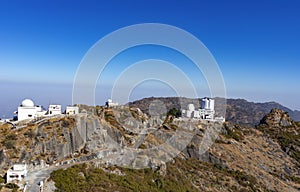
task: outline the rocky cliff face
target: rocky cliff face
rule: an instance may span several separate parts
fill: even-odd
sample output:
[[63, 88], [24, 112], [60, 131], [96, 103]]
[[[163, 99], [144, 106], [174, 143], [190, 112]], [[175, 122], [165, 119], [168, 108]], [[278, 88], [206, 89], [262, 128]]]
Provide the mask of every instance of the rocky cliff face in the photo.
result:
[[257, 125], [257, 129], [261, 130], [265, 135], [274, 139], [277, 140], [281, 147], [283, 151], [284, 151], [289, 155], [300, 163], [300, 130], [299, 123], [294, 122], [290, 117], [288, 113], [282, 110], [278, 109], [272, 109], [269, 114], [265, 115], [258, 126]]
[[262, 120], [261, 120], [259, 125], [261, 126], [265, 125], [271, 127], [282, 127], [295, 126], [295, 122], [291, 119], [287, 112], [282, 111], [284, 110], [274, 108], [276, 109], [272, 109], [269, 114], [265, 115]]
[[[136, 108], [123, 107], [108, 109], [100, 107], [90, 108], [85, 105], [86, 114], [45, 119], [37, 123], [32, 123], [20, 129], [7, 125], [1, 126], [0, 133], [0, 161], [2, 174], [11, 165], [18, 162], [25, 162], [31, 164], [40, 164], [42, 160], [49, 164], [54, 164], [67, 161], [72, 162], [95, 160], [100, 164], [142, 168], [149, 167], [159, 171], [164, 176], [184, 173], [193, 180], [198, 174], [202, 177], [191, 185], [197, 190], [214, 191], [224, 190], [263, 191], [295, 191], [300, 188], [300, 178], [298, 153], [299, 149], [299, 130], [296, 123], [283, 111], [275, 109], [261, 120], [261, 124], [256, 129], [229, 123], [223, 125], [211, 122], [186, 121], [163, 117], [151, 118]], [[189, 169], [195, 171], [195, 175], [185, 168], [184, 162], [187, 162]], [[178, 170], [173, 173], [166, 173], [166, 169], [171, 171]], [[204, 171], [211, 175], [206, 177]], [[189, 161], [194, 158], [198, 161]], [[169, 170], [167, 166], [174, 167]], [[191, 162], [200, 164], [190, 164]], [[177, 160], [173, 161], [174, 156]], [[210, 172], [205, 169], [209, 168]]]

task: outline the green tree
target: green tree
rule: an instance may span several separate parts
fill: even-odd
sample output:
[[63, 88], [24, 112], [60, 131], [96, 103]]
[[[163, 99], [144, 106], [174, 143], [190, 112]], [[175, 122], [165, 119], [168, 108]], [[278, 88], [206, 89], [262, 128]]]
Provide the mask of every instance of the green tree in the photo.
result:
[[180, 110], [175, 108], [172, 108], [172, 110], [171, 108], [167, 114], [168, 116], [171, 115], [177, 118], [182, 116], [182, 114]]

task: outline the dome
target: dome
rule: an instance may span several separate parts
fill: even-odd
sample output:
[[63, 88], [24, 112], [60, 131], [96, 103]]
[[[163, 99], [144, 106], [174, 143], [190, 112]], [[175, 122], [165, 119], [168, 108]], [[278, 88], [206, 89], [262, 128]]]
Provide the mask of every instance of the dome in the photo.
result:
[[195, 109], [194, 105], [192, 104], [188, 104], [188, 110], [190, 111], [194, 111]]
[[24, 107], [34, 107], [34, 102], [33, 101], [29, 99], [24, 99], [26, 100], [23, 100], [21, 105]]

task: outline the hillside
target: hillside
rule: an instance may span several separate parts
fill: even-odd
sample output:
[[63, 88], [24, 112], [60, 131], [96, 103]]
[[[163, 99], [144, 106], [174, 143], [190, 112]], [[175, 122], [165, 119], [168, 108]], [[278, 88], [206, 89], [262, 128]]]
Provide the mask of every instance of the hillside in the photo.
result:
[[[275, 102], [258, 103], [250, 102], [246, 100], [242, 99], [226, 99], [226, 121], [238, 124], [249, 125], [257, 125], [264, 116], [269, 113], [271, 109], [276, 108], [281, 109], [289, 113], [292, 119], [296, 121], [300, 121], [300, 111], [294, 111]], [[181, 98], [173, 97], [165, 97], [161, 98], [149, 97], [151, 98], [146, 98], [129, 103], [130, 106], [134, 106], [140, 108], [143, 112], [148, 113], [148, 108], [151, 102], [158, 100], [163, 102], [168, 110], [175, 108], [180, 109], [181, 107], [180, 102], [182, 102], [185, 107], [190, 103], [194, 104], [196, 108], [200, 108], [200, 99], [192, 99], [180, 97]], [[219, 98], [215, 98], [215, 107], [217, 116], [224, 107], [224, 99]]]
[[274, 139], [276, 139], [281, 146], [282, 150], [299, 162], [300, 162], [300, 124], [292, 120], [288, 114], [288, 113], [280, 109], [272, 109], [270, 113], [264, 116], [260, 123], [256, 128], [260, 130], [266, 135]]
[[[133, 169], [117, 166], [104, 164], [94, 163], [71, 167], [66, 170], [60, 170], [56, 171], [51, 174], [51, 179], [55, 182], [55, 186], [62, 191], [160, 191], [279, 191], [298, 191], [300, 188], [299, 160], [282, 150], [282, 143], [275, 137], [269, 137], [259, 129], [247, 128], [229, 123], [226, 123], [222, 128], [221, 133], [216, 141], [210, 149], [203, 154], [199, 154], [200, 141], [203, 139], [203, 131], [208, 128], [204, 126], [199, 126], [199, 130], [190, 143], [174, 160], [160, 165], [151, 169]], [[144, 147], [147, 148], [152, 145], [155, 133], [151, 138], [152, 142], [145, 140]], [[282, 119], [283, 123], [292, 122], [287, 115], [286, 119]], [[272, 119], [277, 118], [272, 111], [268, 116]], [[281, 130], [280, 123], [277, 128]], [[115, 122], [111, 118], [111, 123]]]
[[[152, 120], [138, 108], [125, 106], [120, 106], [115, 108], [93, 107], [80, 105], [81, 110], [85, 110], [87, 114], [49, 118], [15, 127], [8, 124], [0, 125], [0, 162], [2, 176], [13, 163], [27, 163], [30, 169], [29, 179], [42, 172], [50, 173], [49, 169], [53, 171], [45, 187], [45, 192], [54, 190], [67, 192], [80, 191], [200, 191], [295, 191], [300, 190], [299, 132], [299, 124], [293, 121], [286, 112], [278, 109], [273, 110], [262, 118], [259, 125], [255, 128], [236, 124], [229, 122], [222, 124], [211, 122], [176, 120], [170, 116]], [[205, 146], [210, 142], [206, 138], [207, 133], [218, 133], [213, 137], [217, 140], [206, 150]], [[33, 186], [43, 178], [39, 177], [26, 180]]]

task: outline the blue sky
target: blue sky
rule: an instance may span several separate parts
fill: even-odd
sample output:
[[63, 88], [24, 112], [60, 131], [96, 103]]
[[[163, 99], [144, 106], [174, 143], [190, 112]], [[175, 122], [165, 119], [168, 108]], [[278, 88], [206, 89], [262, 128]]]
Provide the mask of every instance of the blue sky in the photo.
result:
[[[300, 95], [299, 87], [300, 77], [299, 73], [300, 65], [300, 2], [296, 0], [232, 1], [228, 0], [192, 1], [173, 1], [169, 0], [155, 1], [105, 1], [53, 0], [49, 1], [31, 0], [0, 0], [0, 86], [1, 92], [0, 99], [0, 117], [7, 115], [16, 108], [23, 98], [33, 98], [38, 104], [47, 105], [54, 102], [64, 104], [71, 104], [72, 84], [78, 65], [89, 48], [105, 35], [120, 28], [130, 25], [141, 23], [162, 23], [176, 26], [189, 32], [202, 41], [214, 56], [223, 74], [228, 98], [243, 98], [256, 102], [275, 101], [291, 108], [300, 110], [300, 103], [298, 99]], [[179, 58], [178, 54], [171, 54], [171, 51], [152, 47], [142, 47], [131, 55], [124, 53], [123, 59], [129, 66], [131, 61], [156, 57], [160, 59], [168, 59], [174, 62], [186, 62]], [[99, 89], [97, 89], [97, 103], [102, 104], [109, 95], [110, 80], [120, 68], [112, 63], [99, 80]], [[146, 83], [136, 88], [132, 99], [148, 96], [167, 96], [174, 92], [162, 91], [164, 84], [153, 88]], [[203, 78], [193, 75], [193, 68], [188, 65], [178, 64], [192, 78], [198, 78], [202, 82]], [[115, 63], [123, 61], [116, 59]]]

